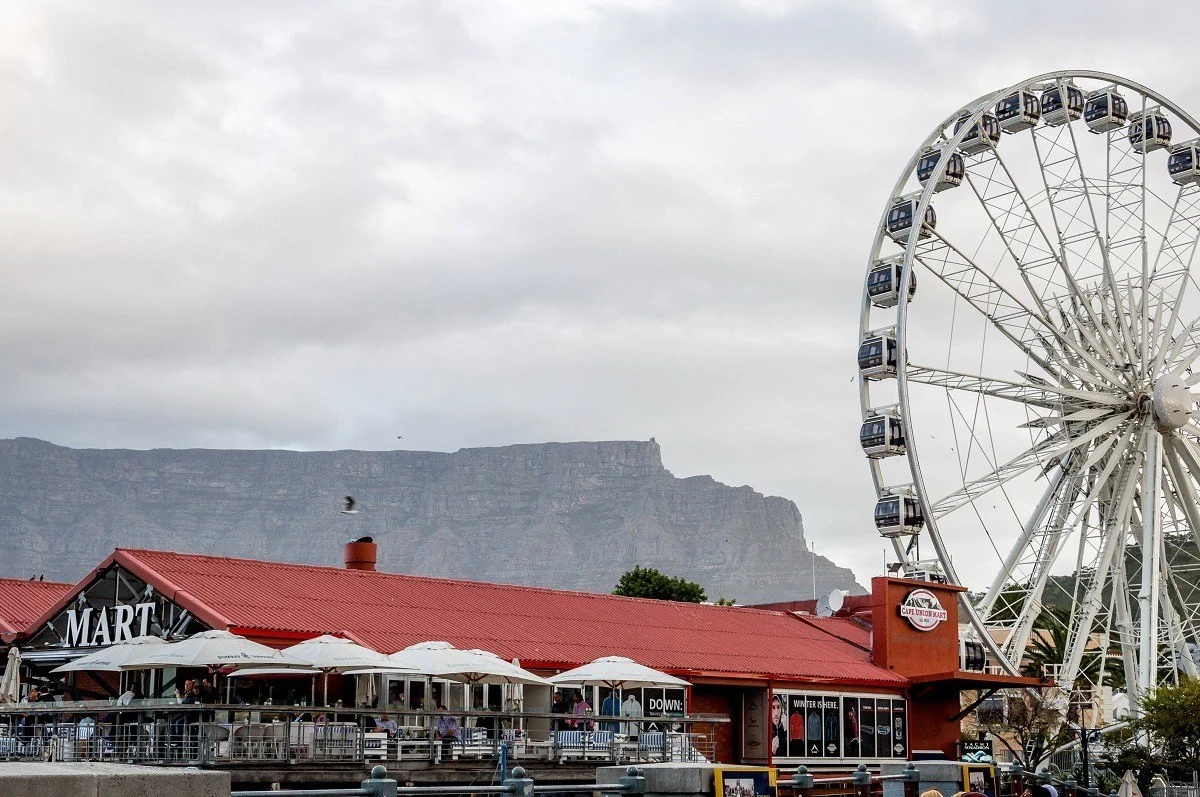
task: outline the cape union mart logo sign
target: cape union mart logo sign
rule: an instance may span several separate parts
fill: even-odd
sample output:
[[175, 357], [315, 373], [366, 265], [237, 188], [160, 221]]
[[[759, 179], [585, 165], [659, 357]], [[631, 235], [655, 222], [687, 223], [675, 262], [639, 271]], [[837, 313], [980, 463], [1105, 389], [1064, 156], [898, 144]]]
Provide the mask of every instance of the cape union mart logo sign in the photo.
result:
[[899, 606], [899, 614], [907, 620], [917, 631], [930, 631], [948, 619], [948, 611], [944, 609], [935, 595], [926, 589], [915, 589], [908, 594]]

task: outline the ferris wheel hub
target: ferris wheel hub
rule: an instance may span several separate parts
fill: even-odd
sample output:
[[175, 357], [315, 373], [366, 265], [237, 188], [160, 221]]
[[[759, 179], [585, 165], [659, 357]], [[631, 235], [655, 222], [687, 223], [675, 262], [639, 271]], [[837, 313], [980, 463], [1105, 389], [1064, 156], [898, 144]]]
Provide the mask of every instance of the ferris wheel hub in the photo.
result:
[[1196, 400], [1188, 389], [1182, 378], [1174, 376], [1166, 376], [1156, 382], [1153, 389], [1153, 410], [1158, 427], [1168, 429], [1179, 429], [1187, 423]]

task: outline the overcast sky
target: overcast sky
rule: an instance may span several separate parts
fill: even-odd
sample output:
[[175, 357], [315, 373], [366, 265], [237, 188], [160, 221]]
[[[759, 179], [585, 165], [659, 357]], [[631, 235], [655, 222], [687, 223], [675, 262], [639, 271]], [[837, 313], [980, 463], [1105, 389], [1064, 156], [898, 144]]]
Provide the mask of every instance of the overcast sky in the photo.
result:
[[1149, 85], [1188, 108], [1200, 108], [1194, 34], [1140, 3], [971, 2], [967, 0], [583, 2], [62, 3], [9, 0], [0, 32], [0, 437], [33, 436], [76, 447], [455, 448], [578, 439], [657, 439], [675, 475], [704, 474], [797, 501], [817, 550], [869, 579], [884, 559], [870, 516], [874, 495], [857, 441], [856, 339], [860, 292], [874, 229], [896, 175], [933, 124], [974, 97], [1043, 71], [1071, 67], [1111, 71]]

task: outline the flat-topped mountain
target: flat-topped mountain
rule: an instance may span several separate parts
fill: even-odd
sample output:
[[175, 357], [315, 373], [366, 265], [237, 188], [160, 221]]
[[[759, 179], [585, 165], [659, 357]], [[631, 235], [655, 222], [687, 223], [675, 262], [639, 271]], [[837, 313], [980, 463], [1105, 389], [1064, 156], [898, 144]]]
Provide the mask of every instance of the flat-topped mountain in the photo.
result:
[[[379, 569], [397, 572], [608, 592], [623, 572], [640, 563], [701, 583], [713, 599], [722, 595], [746, 603], [810, 597], [813, 556], [806, 548], [800, 512], [792, 501], [718, 483], [709, 476], [677, 478], [663, 467], [658, 443], [623, 441], [532, 444], [442, 452], [398, 451], [175, 450], [71, 449], [30, 438], [0, 441], [0, 576], [76, 580], [118, 547], [144, 547], [304, 563], [341, 565], [341, 543], [369, 534], [379, 543]], [[841, 588], [861, 592], [850, 571], [816, 556], [817, 591]], [[362, 512], [352, 515], [339, 512], [343, 495], [354, 495]]]

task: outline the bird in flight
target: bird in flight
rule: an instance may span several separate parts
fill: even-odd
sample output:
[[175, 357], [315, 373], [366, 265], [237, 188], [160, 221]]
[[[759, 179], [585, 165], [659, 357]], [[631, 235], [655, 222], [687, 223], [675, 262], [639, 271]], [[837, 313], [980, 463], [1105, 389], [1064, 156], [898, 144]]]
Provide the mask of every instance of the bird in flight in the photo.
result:
[[345, 514], [358, 514], [360, 510], [356, 509], [357, 503], [353, 496], [346, 496], [344, 499], [344, 506], [341, 512]]

